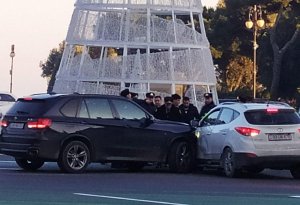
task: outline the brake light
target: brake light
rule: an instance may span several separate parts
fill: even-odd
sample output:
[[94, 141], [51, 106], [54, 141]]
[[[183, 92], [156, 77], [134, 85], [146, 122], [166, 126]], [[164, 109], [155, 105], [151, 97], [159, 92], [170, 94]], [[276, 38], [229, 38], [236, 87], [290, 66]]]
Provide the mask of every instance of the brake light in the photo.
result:
[[5, 120], [0, 120], [0, 126], [5, 127], [9, 126], [8, 125], [8, 122]]
[[22, 98], [26, 101], [30, 101], [34, 100], [30, 97], [29, 97]]
[[271, 114], [276, 113], [278, 113], [278, 109], [276, 108], [267, 108], [266, 112], [267, 110], [267, 113]]
[[252, 128], [246, 127], [236, 127], [235, 130], [239, 133], [245, 136], [249, 136], [254, 137], [258, 135], [259, 135], [260, 131], [260, 130]]
[[31, 129], [43, 129], [51, 126], [52, 122], [52, 120], [47, 118], [41, 118], [36, 121], [30, 121], [27, 123], [27, 127]]

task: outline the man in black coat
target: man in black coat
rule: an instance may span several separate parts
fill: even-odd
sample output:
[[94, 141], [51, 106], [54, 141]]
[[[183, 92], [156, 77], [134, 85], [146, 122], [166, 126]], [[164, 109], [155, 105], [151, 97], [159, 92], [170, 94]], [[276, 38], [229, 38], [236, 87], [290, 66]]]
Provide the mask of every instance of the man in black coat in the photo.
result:
[[181, 115], [181, 121], [189, 124], [191, 120], [199, 120], [199, 113], [197, 107], [190, 103], [190, 101], [189, 97], [183, 97], [183, 105], [182, 103], [179, 107]]
[[179, 121], [181, 121], [181, 117], [180, 113], [179, 108], [178, 108], [173, 105], [173, 101], [172, 97], [165, 97], [164, 100], [165, 104], [158, 108], [157, 112], [156, 113], [155, 117], [162, 120]]
[[154, 106], [153, 100], [155, 96], [156, 95], [152, 92], [148, 92], [150, 93], [146, 93], [146, 98], [145, 100], [135, 101], [139, 104], [146, 110], [150, 113], [150, 114], [155, 115], [156, 109], [155, 104]]
[[204, 96], [205, 100], [205, 104], [202, 108], [200, 114], [200, 119], [202, 119], [210, 110], [216, 106], [213, 101], [212, 94], [213, 93], [205, 93]]

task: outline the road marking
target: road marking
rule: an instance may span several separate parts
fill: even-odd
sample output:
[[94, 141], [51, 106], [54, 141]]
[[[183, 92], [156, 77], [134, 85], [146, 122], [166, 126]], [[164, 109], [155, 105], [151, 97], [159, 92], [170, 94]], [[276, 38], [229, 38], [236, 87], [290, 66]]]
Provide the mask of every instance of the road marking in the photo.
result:
[[289, 196], [292, 198], [300, 198], [300, 196]]
[[74, 195], [86, 196], [93, 197], [103, 198], [112, 199], [120, 200], [133, 201], [140, 202], [151, 203], [158, 204], [175, 205], [189, 205], [187, 204], [174, 203], [158, 201], [146, 200], [130, 198], [118, 197], [113, 196], [97, 195], [90, 194], [78, 193], [74, 193]]

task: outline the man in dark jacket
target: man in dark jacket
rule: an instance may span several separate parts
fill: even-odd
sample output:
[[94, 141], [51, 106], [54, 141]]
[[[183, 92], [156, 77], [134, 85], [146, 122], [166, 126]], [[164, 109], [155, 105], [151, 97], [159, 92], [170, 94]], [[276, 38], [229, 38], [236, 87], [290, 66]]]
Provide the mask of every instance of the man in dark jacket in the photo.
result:
[[205, 100], [205, 104], [202, 108], [200, 114], [200, 119], [202, 119], [210, 110], [216, 106], [213, 101], [212, 94], [213, 93], [205, 93], [204, 96]]
[[181, 115], [181, 121], [189, 124], [191, 120], [199, 120], [199, 113], [197, 107], [190, 103], [190, 101], [189, 97], [183, 97], [183, 105], [182, 103], [179, 107]]
[[150, 114], [155, 115], [156, 109], [155, 104], [154, 106], [153, 100], [155, 96], [156, 95], [152, 92], [148, 92], [150, 93], [146, 93], [146, 98], [147, 99], [143, 100], [140, 101], [136, 103], [138, 103], [146, 110], [150, 113]]
[[173, 101], [172, 97], [165, 97], [164, 100], [165, 104], [158, 108], [157, 112], [156, 113], [155, 117], [162, 120], [179, 121], [181, 121], [181, 117], [180, 113], [179, 108], [178, 108], [173, 105]]

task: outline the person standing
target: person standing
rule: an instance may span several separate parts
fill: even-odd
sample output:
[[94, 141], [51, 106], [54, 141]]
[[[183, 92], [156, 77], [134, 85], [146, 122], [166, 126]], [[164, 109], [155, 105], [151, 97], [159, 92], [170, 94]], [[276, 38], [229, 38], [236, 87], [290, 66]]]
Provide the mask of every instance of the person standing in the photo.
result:
[[151, 114], [154, 115], [155, 115], [156, 109], [155, 104], [154, 106], [153, 100], [155, 96], [156, 95], [152, 92], [148, 92], [150, 93], [146, 93], [146, 97], [145, 100], [141, 100], [140, 105]]
[[199, 113], [197, 107], [190, 103], [190, 101], [189, 97], [183, 97], [183, 102], [179, 107], [181, 115], [181, 118], [182, 122], [187, 123], [189, 124], [191, 120], [199, 120]]
[[181, 96], [177, 94], [173, 94], [172, 97], [173, 101], [173, 105], [178, 108], [179, 108], [181, 101]]
[[129, 99], [132, 99], [131, 93], [130, 93], [129, 89], [125, 89], [120, 92], [120, 96], [122, 96]]
[[205, 93], [204, 96], [205, 101], [205, 105], [202, 108], [200, 112], [200, 114], [199, 119], [202, 119], [210, 110], [216, 106], [213, 101], [212, 94], [213, 93]]
[[174, 106], [172, 97], [165, 97], [164, 100], [165, 104], [160, 107], [157, 111], [155, 117], [162, 120], [177, 121], [181, 121], [181, 117], [180, 113], [179, 108]]
[[154, 102], [156, 109], [157, 109], [162, 106], [162, 97], [160, 96], [155, 96], [154, 101]]

